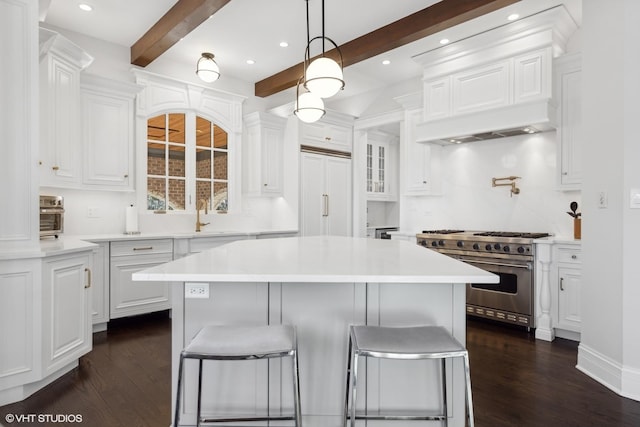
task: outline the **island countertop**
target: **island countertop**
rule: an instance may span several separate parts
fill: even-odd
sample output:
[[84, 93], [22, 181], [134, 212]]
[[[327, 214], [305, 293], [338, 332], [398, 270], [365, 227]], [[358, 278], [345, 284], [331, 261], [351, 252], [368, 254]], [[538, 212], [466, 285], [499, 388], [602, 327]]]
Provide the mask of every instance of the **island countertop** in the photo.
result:
[[138, 272], [133, 274], [133, 280], [140, 281], [259, 282], [356, 283], [370, 282], [385, 283], [498, 283], [498, 276], [435, 252], [404, 241], [332, 236], [311, 236], [258, 240], [238, 241]]

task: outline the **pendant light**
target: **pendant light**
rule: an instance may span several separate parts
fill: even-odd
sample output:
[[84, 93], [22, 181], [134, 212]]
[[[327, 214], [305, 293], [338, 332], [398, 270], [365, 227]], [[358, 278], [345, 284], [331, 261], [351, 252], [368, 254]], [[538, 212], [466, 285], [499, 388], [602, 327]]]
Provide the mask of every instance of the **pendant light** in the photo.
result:
[[304, 78], [302, 76], [298, 82], [296, 89], [296, 100], [294, 114], [302, 121], [306, 123], [312, 123], [317, 121], [325, 115], [324, 102], [320, 97], [311, 92], [307, 91], [300, 93], [300, 87]]
[[[318, 95], [311, 92], [305, 87], [304, 82], [305, 76], [303, 71], [303, 74], [298, 81], [296, 88], [296, 97], [294, 113], [300, 120], [306, 123], [312, 123], [317, 121], [325, 114], [324, 103], [322, 99]], [[309, 37], [309, 11], [308, 0], [306, 0], [307, 35], [307, 51], [308, 53]], [[303, 86], [303, 91], [301, 94], [301, 86]], [[305, 71], [306, 69], [306, 61], [305, 63]]]
[[196, 73], [200, 79], [205, 82], [210, 83], [216, 81], [220, 77], [220, 73], [219, 68], [217, 64], [214, 59], [214, 55], [208, 52], [204, 52], [199, 60], [198, 59]]
[[[308, 42], [305, 54], [305, 73], [304, 86], [311, 92], [322, 98], [327, 98], [333, 96], [340, 90], [344, 88], [342, 53], [336, 43], [331, 39], [325, 36], [324, 0], [322, 0], [322, 36], [315, 37]], [[322, 40], [322, 56], [310, 63], [310, 44], [316, 40]], [[340, 64], [330, 58], [325, 56], [325, 41], [330, 42], [335, 48], [340, 58]], [[308, 0], [307, 1], [307, 28], [309, 28], [308, 11]]]

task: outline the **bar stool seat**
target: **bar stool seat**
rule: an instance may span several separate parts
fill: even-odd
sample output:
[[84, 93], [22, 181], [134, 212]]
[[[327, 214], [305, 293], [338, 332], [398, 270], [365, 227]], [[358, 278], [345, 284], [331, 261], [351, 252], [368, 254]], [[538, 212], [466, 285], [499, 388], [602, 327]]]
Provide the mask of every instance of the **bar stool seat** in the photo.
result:
[[[180, 405], [182, 387], [184, 364], [185, 359], [195, 359], [199, 360], [197, 406], [197, 426], [203, 423], [286, 420], [294, 420], [296, 427], [301, 427], [301, 417], [296, 333], [295, 327], [288, 325], [230, 326], [221, 326], [207, 325], [201, 329], [180, 354], [174, 423], [173, 427], [179, 427]], [[260, 416], [205, 418], [201, 417], [202, 371], [203, 360], [249, 360], [274, 358], [292, 357], [293, 383], [294, 415]]]
[[[352, 325], [349, 332], [349, 352], [347, 364], [347, 382], [344, 412], [344, 427], [350, 417], [352, 427], [355, 427], [356, 419], [397, 420], [437, 420], [444, 421], [448, 426], [447, 407], [445, 359], [450, 358], [461, 357], [464, 361], [465, 378], [466, 384], [465, 394], [469, 427], [474, 426], [468, 353], [465, 347], [454, 338], [444, 327], [436, 326], [388, 327], [364, 325]], [[355, 408], [356, 396], [358, 357], [364, 357], [411, 360], [424, 359], [441, 359], [443, 407], [442, 415], [400, 415], [396, 414], [382, 415], [356, 414]], [[351, 395], [351, 407], [348, 405]]]

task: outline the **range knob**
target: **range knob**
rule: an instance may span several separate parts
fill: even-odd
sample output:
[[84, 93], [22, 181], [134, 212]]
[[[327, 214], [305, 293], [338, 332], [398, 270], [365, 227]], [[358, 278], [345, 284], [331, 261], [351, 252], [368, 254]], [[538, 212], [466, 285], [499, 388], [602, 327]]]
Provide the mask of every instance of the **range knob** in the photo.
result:
[[510, 253], [510, 247], [508, 246], [504, 246], [503, 249], [503, 251], [508, 253], [509, 251]]
[[462, 241], [458, 241], [457, 243], [457, 247], [462, 248], [464, 246], [464, 242]]
[[445, 244], [444, 240], [439, 240], [438, 245], [440, 246], [444, 246]]
[[517, 248], [518, 253], [522, 253], [521, 254], [525, 252], [525, 248], [521, 246]]
[[436, 241], [432, 241], [432, 244], [431, 242], [432, 247], [437, 247], [438, 243]]
[[495, 243], [497, 244], [494, 244], [494, 248], [495, 250], [499, 250], [501, 249], [501, 245], [499, 243]]
[[474, 243], [473, 245], [473, 249], [475, 250], [479, 250], [479, 245], [478, 243]]
[[426, 247], [427, 245], [428, 247], [428, 242], [426, 240], [422, 240], [420, 243], [421, 245]]
[[492, 247], [491, 244], [486, 244], [485, 248], [487, 251], [491, 251]]

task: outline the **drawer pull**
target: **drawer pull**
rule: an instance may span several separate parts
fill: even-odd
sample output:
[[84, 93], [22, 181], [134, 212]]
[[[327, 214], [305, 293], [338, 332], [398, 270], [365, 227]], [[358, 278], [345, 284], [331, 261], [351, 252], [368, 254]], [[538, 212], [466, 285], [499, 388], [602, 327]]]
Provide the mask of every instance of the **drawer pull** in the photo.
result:
[[573, 255], [570, 257], [574, 260], [577, 259], [577, 255], [573, 254], [575, 255]]
[[149, 247], [134, 247], [133, 250], [136, 251], [151, 250], [154, 248], [151, 246], [147, 246]]

